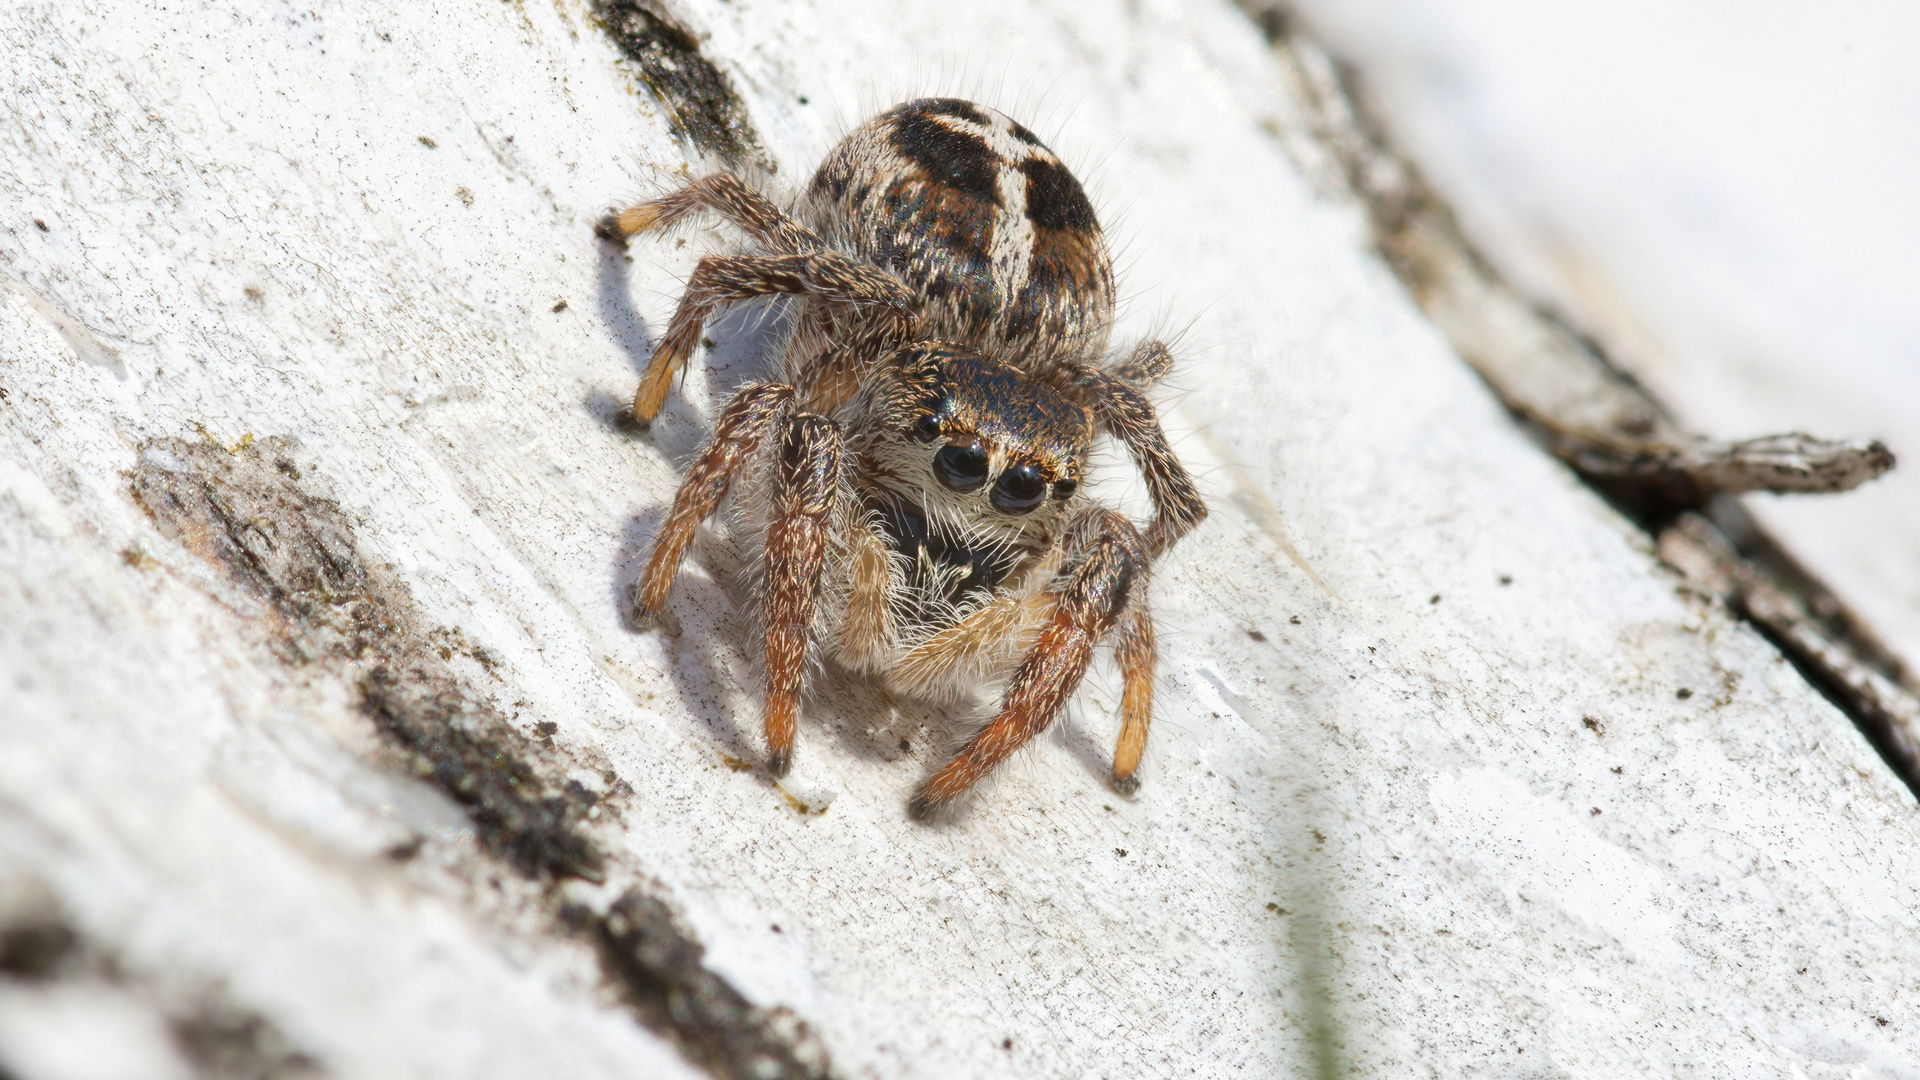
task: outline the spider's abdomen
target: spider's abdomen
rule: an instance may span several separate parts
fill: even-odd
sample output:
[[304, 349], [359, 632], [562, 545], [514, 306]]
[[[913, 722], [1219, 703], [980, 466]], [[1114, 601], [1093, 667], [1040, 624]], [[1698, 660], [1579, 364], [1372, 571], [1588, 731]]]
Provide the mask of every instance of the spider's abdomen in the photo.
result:
[[1076, 177], [1029, 130], [998, 112], [959, 99], [921, 99], [894, 107], [851, 132], [822, 163], [810, 185], [805, 204], [815, 229], [904, 281], [922, 300], [920, 336], [962, 341], [1028, 370], [1040, 370], [1061, 359], [1086, 359], [1106, 349], [1114, 296], [1110, 259], [1094, 211]]

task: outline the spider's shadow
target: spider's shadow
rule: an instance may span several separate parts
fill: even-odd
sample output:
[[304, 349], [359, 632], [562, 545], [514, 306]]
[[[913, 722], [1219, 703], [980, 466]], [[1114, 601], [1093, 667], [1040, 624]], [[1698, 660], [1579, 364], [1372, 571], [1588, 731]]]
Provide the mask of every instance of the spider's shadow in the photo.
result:
[[[660, 634], [667, 647], [669, 670], [679, 704], [705, 726], [713, 739], [732, 757], [757, 762], [763, 753], [753, 735], [750, 716], [744, 724], [737, 689], [742, 681], [739, 672], [752, 667], [739, 645], [754, 638], [742, 614], [741, 598], [726, 584], [736, 580], [739, 568], [724, 550], [729, 546], [704, 535], [695, 541], [689, 562], [698, 562], [705, 574], [689, 574], [683, 571], [676, 580], [667, 613], [656, 626], [644, 627], [634, 622], [634, 592], [665, 507], [646, 510], [630, 520], [622, 536], [621, 555], [615, 577], [615, 604], [628, 631]], [[692, 627], [682, 628], [682, 616]]]
[[[680, 574], [662, 624], [648, 629], [632, 622], [633, 593], [666, 507], [647, 507], [629, 520], [620, 545], [612, 597], [629, 632], [662, 633], [670, 643], [670, 672], [681, 705], [729, 755], [757, 765], [765, 758], [760, 732], [760, 660], [750, 646], [760, 638], [746, 581], [750, 556], [732, 533], [706, 526], [693, 545], [688, 562], [702, 572]], [[904, 794], [932, 775], [993, 712], [1000, 702], [1001, 688], [988, 686], [974, 696], [946, 704], [897, 695], [865, 676], [825, 662], [815, 667], [802, 708], [799, 754], [803, 763], [808, 740], [829, 740], [840, 753], [859, 760], [918, 765], [902, 771], [898, 782]], [[1098, 733], [1108, 709], [1079, 695], [1040, 739], [1056, 742], [1099, 784], [1106, 784], [1111, 764]], [[945, 816], [965, 813], [964, 805]]]
[[[703, 573], [680, 575], [663, 624], [651, 630], [667, 637], [671, 659], [669, 673], [682, 706], [727, 753], [757, 766], [764, 763], [765, 750], [760, 735], [762, 661], [750, 647], [761, 636], [751, 614], [753, 601], [743, 584], [746, 560], [729, 539], [708, 532], [696, 542], [689, 562], [697, 562]], [[889, 762], [920, 761], [921, 770], [900, 780], [904, 789], [925, 779], [970, 730], [980, 710], [967, 704], [944, 706], [896, 696], [865, 677], [828, 664], [815, 667], [803, 705], [797, 753], [804, 762], [809, 740], [830, 740], [839, 752], [858, 759]], [[631, 554], [632, 571], [622, 576], [635, 581], [654, 526], [650, 515], [631, 522], [624, 546]], [[623, 612], [632, 611], [623, 589]]]
[[[690, 556], [710, 572], [706, 576], [681, 574], [675, 583], [668, 614], [659, 627], [642, 627], [634, 621], [634, 595], [647, 555], [669, 507], [665, 501], [634, 513], [622, 531], [609, 580], [610, 598], [626, 631], [662, 633], [669, 642], [669, 671], [682, 705], [695, 715], [728, 752], [749, 762], [760, 757], [758, 743], [733, 706], [741, 657], [729, 654], [729, 643], [751, 639], [740, 597], [715, 582], [738, 581], [738, 559], [729, 556], [730, 545], [703, 529]], [[635, 422], [628, 402], [595, 388], [586, 395], [583, 406], [611, 432], [653, 445], [675, 467], [689, 459], [710, 438], [710, 419], [738, 383], [775, 372], [786, 325], [778, 305], [739, 305], [706, 326], [705, 347], [691, 357], [678, 385], [650, 426]], [[624, 244], [602, 237], [596, 298], [602, 319], [632, 368], [636, 385], [649, 363], [658, 338], [632, 303], [631, 261]], [[700, 628], [682, 635], [679, 613], [712, 612], [712, 617], [687, 619]]]
[[631, 282], [628, 268], [632, 258], [623, 244], [603, 236], [598, 245], [600, 257], [596, 297], [601, 318], [637, 375], [644, 371], [653, 349], [653, 337], [644, 318], [635, 309], [631, 300]]
[[[613, 597], [628, 631], [662, 634], [669, 644], [669, 673], [680, 704], [728, 754], [758, 765], [765, 756], [759, 729], [761, 662], [750, 646], [760, 638], [752, 616], [754, 601], [746, 584], [750, 554], [740, 549], [735, 536], [710, 527], [702, 530], [689, 555], [689, 567], [697, 566], [700, 573], [680, 573], [666, 615], [656, 627], [642, 627], [632, 622], [633, 594], [665, 508], [657, 506], [634, 515], [623, 532]], [[799, 754], [804, 761], [808, 740], [829, 740], [839, 752], [864, 761], [919, 762], [919, 769], [901, 776], [903, 792], [927, 778], [984, 718], [998, 694], [950, 704], [932, 703], [891, 693], [867, 677], [828, 663], [815, 666], [802, 707]]]
[[[987, 683], [975, 694], [950, 703], [924, 701], [891, 693], [868, 678], [828, 664], [816, 671], [804, 709], [803, 737], [811, 726], [850, 756], [892, 762], [912, 759], [921, 763], [914, 785], [928, 778], [995, 714], [1005, 687]], [[1098, 733], [1103, 706], [1080, 692], [1034, 743], [1053, 742], [1067, 753], [1103, 788], [1111, 777], [1111, 761]]]
[[[791, 325], [791, 298], [777, 297], [734, 305], [705, 325], [702, 344], [681, 371], [674, 391], [650, 426], [635, 422], [627, 403], [598, 390], [590, 392], [585, 403], [590, 413], [618, 433], [651, 442], [677, 462], [697, 451], [710, 435], [709, 417], [716, 414], [740, 383], [757, 378], [781, 378], [780, 350]], [[600, 259], [596, 300], [602, 318], [631, 367], [636, 385], [648, 366], [658, 339], [632, 302], [631, 256], [620, 242], [603, 238], [599, 243]]]
[[1036, 743], [1044, 739], [1059, 745], [1083, 768], [1101, 790], [1108, 790], [1112, 775], [1111, 744], [1103, 745], [1097, 732], [1101, 717], [1107, 715], [1087, 694], [1084, 687], [1075, 694], [1046, 732], [1035, 738]]

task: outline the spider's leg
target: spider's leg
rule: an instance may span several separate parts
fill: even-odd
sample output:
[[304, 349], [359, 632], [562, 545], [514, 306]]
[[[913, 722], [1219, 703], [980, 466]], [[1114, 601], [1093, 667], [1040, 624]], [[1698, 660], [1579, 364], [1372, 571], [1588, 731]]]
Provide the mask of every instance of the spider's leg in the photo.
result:
[[1170, 374], [1173, 364], [1172, 353], [1165, 344], [1156, 340], [1140, 342], [1126, 358], [1108, 368], [1114, 375], [1142, 390], [1150, 388]]
[[826, 305], [806, 304], [802, 316], [815, 324], [806, 328], [812, 340], [825, 346], [803, 351], [791, 370], [797, 393], [812, 409], [829, 415], [857, 397], [876, 362], [890, 354], [903, 340], [902, 323], [891, 309], [881, 309], [883, 317], [870, 317], [874, 312], [852, 312], [852, 318], [838, 318]]
[[1116, 657], [1123, 676], [1124, 688], [1121, 708], [1122, 726], [1116, 745], [1111, 781], [1115, 790], [1124, 795], [1133, 795], [1141, 785], [1137, 771], [1146, 746], [1151, 718], [1154, 683], [1157, 664], [1157, 647], [1151, 615], [1144, 592], [1137, 590], [1117, 631]]
[[750, 461], [777, 420], [784, 416], [794, 395], [791, 386], [751, 382], [741, 387], [720, 415], [712, 437], [690, 467], [657, 536], [637, 592], [635, 616], [637, 622], [648, 622], [662, 611], [684, 554], [698, 526], [715, 512], [744, 466]]
[[1096, 646], [1126, 613], [1132, 593], [1145, 588], [1148, 562], [1139, 534], [1125, 518], [1112, 511], [1095, 508], [1077, 521], [1065, 539], [1069, 560], [1065, 581], [1055, 585], [1053, 610], [1034, 645], [1010, 679], [998, 714], [925, 784], [909, 805], [911, 815], [923, 820], [977, 784], [989, 772], [1050, 724], [1081, 682]]
[[838, 425], [823, 416], [801, 413], [790, 418], [779, 445], [771, 518], [765, 541], [765, 658], [766, 692], [763, 719], [769, 754], [767, 770], [776, 777], [788, 772], [795, 738], [797, 706], [803, 685], [818, 588], [823, 573], [835, 498], [841, 480], [843, 445]]
[[680, 303], [643, 376], [633, 401], [633, 417], [643, 424], [651, 421], [664, 403], [674, 375], [692, 353], [707, 318], [716, 309], [729, 303], [772, 295], [801, 295], [833, 303], [873, 309], [898, 338], [905, 338], [912, 326], [912, 296], [903, 284], [885, 272], [833, 251], [808, 254], [716, 256], [702, 259], [689, 279]]
[[1174, 454], [1161, 427], [1155, 409], [1129, 375], [1145, 377], [1166, 366], [1164, 346], [1155, 351], [1143, 345], [1116, 372], [1089, 366], [1074, 366], [1063, 371], [1064, 388], [1093, 410], [1098, 424], [1123, 442], [1144, 478], [1156, 513], [1144, 536], [1149, 557], [1156, 557], [1204, 519], [1208, 511], [1189, 473]]
[[820, 237], [733, 175], [720, 172], [695, 181], [670, 194], [638, 204], [615, 215], [611, 224], [622, 240], [650, 230], [670, 228], [698, 210], [711, 210], [742, 230], [758, 244], [773, 254], [804, 254], [820, 250], [826, 246]]

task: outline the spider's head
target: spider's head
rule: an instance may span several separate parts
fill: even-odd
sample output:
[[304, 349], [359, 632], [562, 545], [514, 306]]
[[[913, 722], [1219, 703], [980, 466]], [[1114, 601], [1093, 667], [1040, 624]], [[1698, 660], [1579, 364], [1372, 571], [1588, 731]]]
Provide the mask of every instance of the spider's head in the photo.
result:
[[1062, 517], [1084, 474], [1094, 428], [1086, 410], [1062, 397], [1052, 386], [959, 345], [916, 342], [897, 358], [900, 378], [889, 394], [883, 422], [887, 486], [941, 516], [988, 528]]

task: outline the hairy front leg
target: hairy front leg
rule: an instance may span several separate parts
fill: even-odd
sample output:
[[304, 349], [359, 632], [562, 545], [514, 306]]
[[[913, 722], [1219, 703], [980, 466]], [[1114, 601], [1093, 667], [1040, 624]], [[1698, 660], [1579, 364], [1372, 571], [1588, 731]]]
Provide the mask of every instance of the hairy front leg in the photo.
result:
[[1157, 666], [1157, 645], [1150, 611], [1145, 596], [1137, 589], [1117, 635], [1116, 656], [1122, 675], [1124, 687], [1121, 709], [1122, 727], [1116, 743], [1111, 779], [1114, 789], [1122, 795], [1134, 795], [1140, 786], [1138, 771], [1148, 739]]
[[912, 327], [912, 297], [904, 285], [884, 271], [857, 262], [835, 251], [806, 254], [717, 256], [702, 259], [691, 276], [677, 310], [653, 354], [634, 397], [633, 413], [636, 420], [647, 424], [657, 415], [672, 385], [673, 378], [691, 354], [709, 317], [720, 307], [736, 302], [772, 295], [803, 295], [830, 303], [870, 309], [879, 315], [895, 339], [905, 339]]
[[1144, 391], [1157, 384], [1172, 372], [1173, 360], [1171, 352], [1165, 344], [1155, 339], [1138, 344], [1126, 358], [1108, 368], [1111, 373]]
[[817, 593], [825, 562], [835, 498], [841, 479], [843, 447], [837, 424], [818, 415], [798, 414], [790, 420], [779, 447], [777, 478], [765, 548], [765, 659], [766, 691], [763, 719], [769, 754], [767, 768], [774, 777], [788, 772], [795, 739], [797, 711], [803, 687]]
[[1050, 724], [1081, 683], [1096, 646], [1125, 614], [1133, 591], [1144, 588], [1148, 562], [1139, 533], [1119, 514], [1099, 508], [1077, 521], [1066, 542], [1072, 570], [1055, 594], [1053, 610], [1038, 639], [1011, 678], [998, 714], [925, 784], [908, 807], [913, 816], [924, 820], [979, 783], [996, 767]]
[[622, 240], [650, 230], [670, 228], [698, 210], [708, 210], [719, 214], [773, 254], [802, 254], [824, 249], [824, 243], [818, 235], [778, 208], [775, 204], [731, 174], [721, 173], [707, 176], [665, 196], [643, 202], [615, 215], [611, 224]]
[[790, 386], [752, 382], [742, 386], [722, 412], [713, 435], [691, 466], [655, 539], [636, 597], [635, 621], [646, 624], [662, 612], [683, 558], [699, 525], [715, 513], [737, 477], [778, 420], [784, 416], [795, 393]]
[[1065, 387], [1093, 410], [1098, 424], [1123, 442], [1145, 481], [1156, 513], [1145, 534], [1146, 551], [1156, 558], [1206, 517], [1207, 509], [1191, 477], [1168, 443], [1154, 408], [1130, 376], [1144, 378], [1163, 373], [1170, 362], [1163, 346], [1148, 342], [1115, 371], [1078, 365], [1064, 372]]

